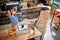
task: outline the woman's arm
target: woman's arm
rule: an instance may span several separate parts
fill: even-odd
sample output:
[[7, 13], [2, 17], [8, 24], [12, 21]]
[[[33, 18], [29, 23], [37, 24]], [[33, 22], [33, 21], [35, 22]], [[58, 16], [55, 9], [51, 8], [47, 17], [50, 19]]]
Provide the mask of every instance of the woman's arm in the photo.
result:
[[6, 16], [11, 17], [11, 13], [8, 9], [7, 13], [9, 14]]

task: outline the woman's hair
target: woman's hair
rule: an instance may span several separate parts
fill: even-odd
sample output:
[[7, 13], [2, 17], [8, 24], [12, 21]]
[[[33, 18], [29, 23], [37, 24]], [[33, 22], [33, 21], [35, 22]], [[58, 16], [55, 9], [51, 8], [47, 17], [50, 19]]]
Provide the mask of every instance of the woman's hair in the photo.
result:
[[[9, 9], [10, 13], [11, 11], [14, 7], [18, 7], [14, 5], [8, 9], [6, 12], [6, 14]], [[14, 10], [15, 12], [15, 9]], [[12, 16], [12, 13], [11, 14]]]
[[15, 7], [17, 6], [13, 5], [9, 7], [8, 5], [7, 10], [11, 10]]

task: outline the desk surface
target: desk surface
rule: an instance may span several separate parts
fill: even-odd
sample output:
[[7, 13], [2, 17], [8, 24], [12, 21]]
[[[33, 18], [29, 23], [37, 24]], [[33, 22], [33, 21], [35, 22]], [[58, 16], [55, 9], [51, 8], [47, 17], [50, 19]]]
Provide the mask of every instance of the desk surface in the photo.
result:
[[[8, 37], [10, 38], [4, 37], [3, 36], [3, 40], [9, 40], [7, 39], [12, 40], [27, 40], [32, 38], [37, 37], [42, 35], [40, 31], [37, 30], [39, 29], [35, 29], [35, 34], [33, 34], [33, 30], [31, 28], [29, 33], [28, 31], [26, 34], [17, 34], [17, 36], [13, 38], [14, 37]], [[1, 39], [1, 38], [0, 37], [0, 39]]]
[[39, 4], [39, 5], [32, 6], [30, 7], [25, 7], [20, 10], [32, 9], [44, 7], [46, 7], [50, 9], [52, 8], [49, 6], [47, 6]]
[[[35, 34], [33, 34], [33, 33], [28, 35], [28, 39], [29, 39], [40, 36], [42, 35], [40, 31], [36, 28], [35, 30]], [[30, 31], [32, 32], [32, 28]]]
[[15, 39], [18, 40], [26, 40], [39, 36], [41, 36], [41, 33], [37, 30], [39, 29], [35, 29], [35, 34], [33, 34], [33, 30], [31, 29], [30, 28], [30, 32], [26, 34], [22, 35], [20, 35]]

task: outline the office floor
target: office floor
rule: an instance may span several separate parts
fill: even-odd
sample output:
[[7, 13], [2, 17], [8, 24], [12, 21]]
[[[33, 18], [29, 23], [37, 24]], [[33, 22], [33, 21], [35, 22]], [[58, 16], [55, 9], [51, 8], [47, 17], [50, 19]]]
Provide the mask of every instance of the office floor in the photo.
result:
[[[49, 34], [49, 32], [46, 33], [49, 34], [49, 35], [46, 35], [45, 38], [43, 38], [43, 40], [48, 40], [51, 37], [51, 39], [50, 40], [60, 40], [60, 30], [57, 31], [54, 28], [52, 33], [53, 35], [52, 36]], [[35, 38], [35, 40], [40, 40], [40, 37]], [[47, 25], [50, 25], [50, 22], [49, 21], [50, 19], [48, 20]], [[51, 32], [50, 30], [47, 30]], [[54, 25], [54, 24], [53, 25]], [[50, 26], [49, 26], [50, 27]], [[50, 36], [49, 35], [50, 35]]]
[[60, 40], [60, 30], [58, 31], [53, 31], [56, 33], [56, 37], [55, 35], [54, 38], [56, 40]]

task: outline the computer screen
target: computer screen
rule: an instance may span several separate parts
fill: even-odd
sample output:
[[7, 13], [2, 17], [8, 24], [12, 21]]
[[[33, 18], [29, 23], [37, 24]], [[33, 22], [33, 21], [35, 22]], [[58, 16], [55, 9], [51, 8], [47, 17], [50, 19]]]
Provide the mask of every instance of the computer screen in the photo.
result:
[[59, 6], [60, 4], [60, 0], [53, 0], [53, 4], [57, 6]]
[[6, 10], [8, 10], [12, 8], [13, 6], [17, 6], [17, 11], [20, 11], [20, 3], [18, 2], [9, 2], [11, 3], [6, 3]]

